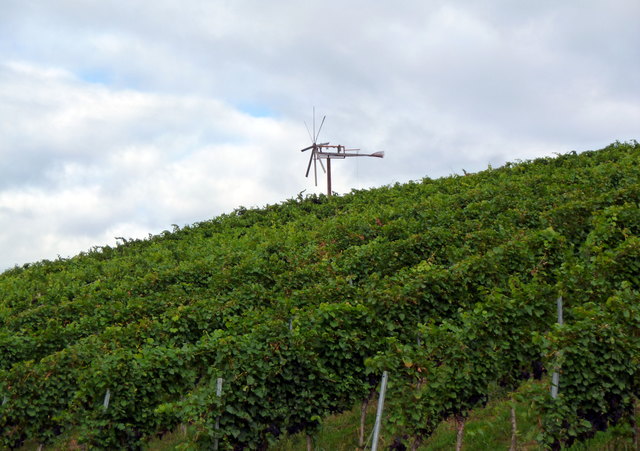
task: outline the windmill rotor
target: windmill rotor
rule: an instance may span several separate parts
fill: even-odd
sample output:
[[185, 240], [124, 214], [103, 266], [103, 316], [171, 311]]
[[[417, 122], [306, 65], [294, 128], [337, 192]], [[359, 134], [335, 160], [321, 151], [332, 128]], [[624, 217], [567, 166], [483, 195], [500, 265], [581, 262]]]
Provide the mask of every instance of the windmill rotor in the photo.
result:
[[[317, 186], [317, 162], [320, 149], [330, 144], [329, 142], [318, 144], [317, 141], [323, 126], [326, 119], [326, 114], [323, 118], [316, 133], [315, 106], [313, 109], [312, 128], [312, 132], [309, 128], [305, 120], [305, 126], [311, 141], [311, 145], [301, 149], [301, 153], [311, 149], [311, 153], [305, 175], [305, 177], [308, 177], [311, 169], [312, 163], [314, 168], [314, 178], [315, 186]], [[320, 164], [322, 169], [326, 174], [326, 169], [321, 161]]]

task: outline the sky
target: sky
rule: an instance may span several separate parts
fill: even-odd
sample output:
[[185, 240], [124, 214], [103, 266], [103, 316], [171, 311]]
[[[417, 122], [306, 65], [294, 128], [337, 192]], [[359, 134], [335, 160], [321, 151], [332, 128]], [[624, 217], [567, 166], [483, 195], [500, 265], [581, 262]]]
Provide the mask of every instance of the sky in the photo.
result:
[[1, 0], [0, 11], [0, 270], [44, 259], [66, 258], [96, 246], [115, 245], [116, 237], [141, 238], [231, 212], [237, 207], [259, 207], [327, 189], [323, 173], [317, 185], [304, 175], [310, 154], [299, 151], [311, 143], [305, 124], [311, 128], [327, 115], [318, 141], [361, 148], [363, 153], [385, 151], [385, 159], [360, 157], [332, 163], [333, 191], [340, 192], [477, 171], [514, 161], [601, 148], [614, 141], [640, 139], [640, 4], [637, 0], [581, 0], [520, 2], [503, 0], [407, 1], [170, 0]]

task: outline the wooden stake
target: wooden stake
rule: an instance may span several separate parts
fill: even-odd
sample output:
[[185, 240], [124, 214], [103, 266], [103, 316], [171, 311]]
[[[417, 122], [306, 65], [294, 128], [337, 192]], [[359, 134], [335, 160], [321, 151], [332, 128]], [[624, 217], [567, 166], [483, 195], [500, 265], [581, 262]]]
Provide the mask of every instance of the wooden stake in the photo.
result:
[[417, 451], [419, 447], [422, 443], [422, 439], [418, 436], [417, 435], [411, 445], [411, 451]]
[[313, 446], [312, 437], [309, 433], [308, 435], [307, 433], [306, 438], [307, 451], [313, 451]]
[[463, 441], [464, 430], [465, 424], [465, 420], [463, 416], [461, 415], [456, 415], [455, 417], [457, 429], [456, 447], [456, 451], [462, 451]]
[[511, 419], [512, 433], [510, 451], [516, 451], [517, 443], [517, 426], [516, 417], [515, 404], [514, 406], [513, 401], [512, 399], [511, 410]]
[[359, 433], [359, 440], [358, 444], [359, 448], [364, 448], [365, 442], [365, 429], [366, 413], [370, 397], [362, 401], [361, 410], [360, 424]]

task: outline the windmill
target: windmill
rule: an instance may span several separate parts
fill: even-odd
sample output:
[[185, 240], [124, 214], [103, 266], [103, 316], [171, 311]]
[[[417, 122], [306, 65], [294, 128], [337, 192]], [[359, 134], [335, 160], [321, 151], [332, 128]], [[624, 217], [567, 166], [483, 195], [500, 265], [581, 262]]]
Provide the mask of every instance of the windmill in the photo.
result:
[[[331, 181], [331, 159], [344, 159], [348, 157], [371, 157], [384, 158], [384, 152], [377, 152], [369, 154], [363, 154], [359, 153], [359, 149], [346, 148], [341, 145], [332, 145], [328, 142], [318, 144], [317, 141], [325, 121], [327, 115], [324, 115], [316, 134], [315, 123], [315, 107], [313, 113], [313, 135], [305, 122], [306, 127], [312, 143], [311, 145], [300, 150], [303, 152], [311, 150], [311, 153], [305, 176], [308, 177], [311, 169], [312, 163], [314, 168], [314, 176], [315, 186], [317, 186], [317, 163], [319, 162], [322, 169], [327, 175], [327, 195], [332, 196]], [[326, 159], [326, 169], [322, 161]]]

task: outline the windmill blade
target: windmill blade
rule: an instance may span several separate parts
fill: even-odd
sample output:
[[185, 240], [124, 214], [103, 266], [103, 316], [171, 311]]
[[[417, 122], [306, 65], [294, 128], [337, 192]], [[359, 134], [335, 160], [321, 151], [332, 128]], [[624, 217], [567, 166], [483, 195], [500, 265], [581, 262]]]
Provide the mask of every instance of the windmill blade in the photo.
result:
[[315, 145], [316, 144], [312, 144], [312, 145], [305, 148], [301, 149], [301, 152], [303, 152], [313, 148]]
[[374, 153], [368, 155], [372, 157], [384, 158], [385, 151], [379, 151]]
[[311, 142], [314, 143], [315, 143], [315, 141], [312, 136], [308, 126], [305, 120], [304, 123], [309, 136]]
[[311, 165], [315, 155], [315, 149], [314, 149], [311, 154], [308, 165], [307, 170], [305, 176], [306, 177], [308, 177], [310, 171]]
[[326, 170], [323, 163], [321, 158], [318, 158], [318, 160], [324, 173], [326, 174]]
[[326, 114], [323, 118], [318, 131], [316, 135], [315, 136], [314, 142], [316, 142], [326, 118]]

